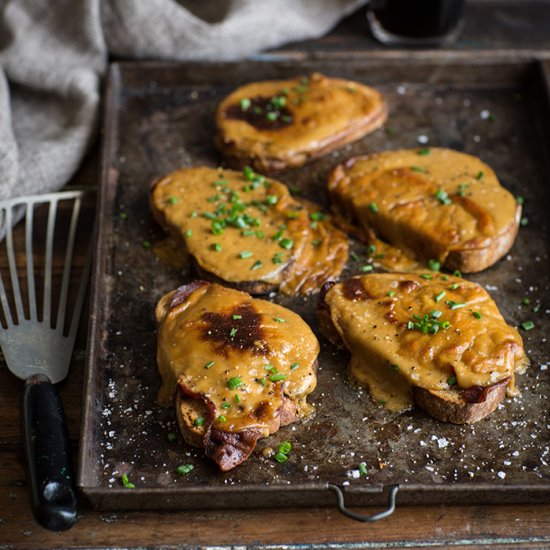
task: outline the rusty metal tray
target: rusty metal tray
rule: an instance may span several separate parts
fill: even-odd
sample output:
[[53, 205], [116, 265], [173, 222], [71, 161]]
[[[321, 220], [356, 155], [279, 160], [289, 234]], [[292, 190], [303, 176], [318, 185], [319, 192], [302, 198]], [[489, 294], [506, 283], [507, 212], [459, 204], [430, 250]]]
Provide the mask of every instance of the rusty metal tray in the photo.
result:
[[[102, 179], [98, 212], [99, 224], [78, 481], [82, 493], [97, 507], [105, 509], [141, 509], [335, 505], [334, 486], [342, 490], [348, 506], [385, 503], [388, 485], [399, 484], [398, 503], [481, 502], [503, 503], [548, 501], [550, 497], [550, 392], [548, 343], [550, 308], [549, 276], [550, 224], [550, 112], [548, 90], [549, 65], [537, 61], [452, 54], [416, 54], [408, 58], [339, 54], [296, 58], [265, 57], [242, 63], [120, 63], [111, 67], [105, 115]], [[289, 461], [282, 465], [255, 453], [246, 463], [224, 476], [199, 451], [189, 448], [180, 440], [169, 442], [168, 433], [178, 433], [173, 410], [159, 407], [155, 401], [159, 382], [155, 361], [155, 328], [153, 312], [156, 301], [165, 292], [192, 278], [192, 272], [182, 273], [158, 259], [147, 245], [163, 238], [149, 214], [148, 193], [151, 179], [178, 167], [221, 162], [212, 145], [214, 106], [234, 86], [256, 79], [283, 78], [313, 71], [363, 81], [380, 89], [388, 99], [391, 114], [385, 128], [306, 167], [279, 174], [280, 178], [306, 197], [326, 205], [324, 186], [329, 168], [346, 157], [372, 151], [428, 144], [449, 147], [475, 154], [491, 165], [511, 192], [524, 198], [524, 214], [527, 219], [510, 254], [492, 268], [471, 278], [488, 288], [511, 325], [532, 319], [536, 328], [522, 334], [532, 365], [519, 382], [522, 396], [506, 400], [490, 418], [472, 426], [445, 425], [417, 411], [396, 416], [375, 405], [346, 375], [346, 358], [320, 336], [319, 385], [312, 397], [318, 411], [312, 419], [284, 428], [259, 444], [259, 449], [291, 439], [293, 448]], [[271, 297], [300, 313], [318, 334], [314, 299]], [[174, 472], [180, 463], [193, 463], [194, 470], [182, 478]], [[119, 476], [126, 472], [135, 489], [122, 488]], [[366, 462], [367, 476], [358, 477], [358, 463]], [[346, 273], [355, 273], [358, 265], [350, 260]]]

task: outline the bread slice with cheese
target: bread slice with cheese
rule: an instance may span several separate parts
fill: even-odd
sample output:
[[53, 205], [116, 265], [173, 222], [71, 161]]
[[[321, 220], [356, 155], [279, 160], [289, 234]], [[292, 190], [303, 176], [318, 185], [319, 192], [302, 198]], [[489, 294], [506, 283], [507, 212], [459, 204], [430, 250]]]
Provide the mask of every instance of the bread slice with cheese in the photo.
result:
[[436, 261], [449, 270], [459, 270], [465, 273], [481, 271], [491, 266], [510, 250], [517, 234], [521, 213], [521, 207], [510, 192], [501, 186], [493, 170], [477, 157], [444, 148], [420, 148], [384, 152], [350, 159], [333, 170], [329, 178], [328, 187], [333, 209], [341, 221], [355, 229], [350, 231], [363, 240], [373, 243], [378, 239], [398, 248], [407, 255], [423, 262]]
[[161, 298], [156, 309], [158, 329], [157, 363], [162, 379], [158, 402], [168, 405], [176, 398], [176, 414], [181, 431], [188, 444], [205, 449], [205, 454], [214, 460], [222, 471], [228, 471], [245, 461], [254, 450], [257, 440], [277, 431], [280, 427], [296, 421], [312, 413], [313, 407], [307, 403], [307, 396], [316, 388], [316, 372], [319, 344], [308, 325], [295, 313], [277, 304], [253, 298], [244, 292], [200, 280], [183, 286]]
[[201, 277], [206, 277], [254, 294], [261, 294], [279, 290], [287, 295], [317, 292], [326, 281], [337, 278], [343, 269], [348, 257], [347, 235], [335, 227], [326, 214], [313, 204], [295, 199], [284, 184], [256, 173], [249, 169], [238, 171], [201, 167], [177, 170], [156, 180], [151, 191], [151, 205], [155, 219], [171, 236], [177, 246], [190, 254]]
[[216, 113], [217, 134], [215, 144], [229, 163], [239, 167], [250, 165], [262, 172], [267, 172], [300, 166], [309, 161], [359, 139], [380, 127], [387, 119], [387, 105], [383, 97], [377, 90], [358, 82], [325, 76], [314, 72], [311, 76], [280, 80], [253, 82], [238, 88], [221, 101]]
[[349, 364], [350, 375], [360, 384], [367, 386], [372, 398], [396, 413], [410, 408], [416, 404], [436, 419], [457, 424], [477, 422], [492, 412], [508, 393], [515, 393], [515, 374], [524, 370], [527, 363], [520, 334], [505, 322], [495, 303], [483, 288], [462, 278], [439, 274], [385, 273], [356, 277], [334, 284], [327, 284], [319, 299], [319, 314], [321, 330], [335, 344], [349, 350], [351, 357]]

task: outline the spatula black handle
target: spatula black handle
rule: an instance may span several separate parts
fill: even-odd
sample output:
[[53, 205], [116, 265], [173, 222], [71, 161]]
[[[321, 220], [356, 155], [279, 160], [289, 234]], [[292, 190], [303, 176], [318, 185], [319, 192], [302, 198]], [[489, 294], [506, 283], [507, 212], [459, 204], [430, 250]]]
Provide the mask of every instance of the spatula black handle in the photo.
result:
[[28, 473], [27, 477], [30, 491], [32, 508], [35, 518], [39, 524], [48, 529], [58, 531], [69, 529], [75, 523], [77, 512], [77, 501], [73, 473], [71, 453], [65, 417], [57, 390], [45, 375], [33, 375], [26, 380], [22, 403], [22, 436]]

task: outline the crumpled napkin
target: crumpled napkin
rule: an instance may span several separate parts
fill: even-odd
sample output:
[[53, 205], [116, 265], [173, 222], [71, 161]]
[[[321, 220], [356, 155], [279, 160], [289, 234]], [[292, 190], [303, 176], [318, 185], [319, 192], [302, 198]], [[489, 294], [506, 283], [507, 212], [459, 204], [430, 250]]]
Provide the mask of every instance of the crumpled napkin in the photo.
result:
[[0, 199], [56, 190], [69, 181], [96, 136], [102, 78], [106, 71], [110, 55], [128, 58], [158, 58], [180, 60], [231, 60], [246, 57], [264, 49], [278, 46], [286, 42], [320, 36], [328, 31], [342, 18], [364, 4], [366, 0], [49, 0], [0, 0]]

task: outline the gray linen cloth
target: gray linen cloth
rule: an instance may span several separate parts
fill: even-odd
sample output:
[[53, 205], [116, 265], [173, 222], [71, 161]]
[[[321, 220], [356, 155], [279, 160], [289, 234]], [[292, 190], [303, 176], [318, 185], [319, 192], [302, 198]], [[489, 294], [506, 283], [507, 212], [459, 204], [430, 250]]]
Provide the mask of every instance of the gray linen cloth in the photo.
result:
[[109, 55], [130, 58], [158, 58], [184, 60], [238, 59], [295, 40], [317, 37], [327, 32], [343, 17], [364, 4], [366, 0], [31, 0], [0, 0], [0, 198], [50, 191], [60, 188], [71, 178], [96, 135], [102, 77], [106, 72]]

